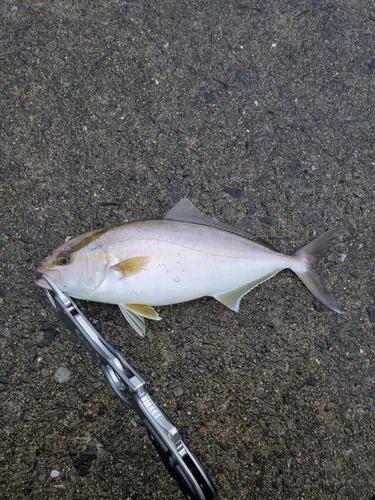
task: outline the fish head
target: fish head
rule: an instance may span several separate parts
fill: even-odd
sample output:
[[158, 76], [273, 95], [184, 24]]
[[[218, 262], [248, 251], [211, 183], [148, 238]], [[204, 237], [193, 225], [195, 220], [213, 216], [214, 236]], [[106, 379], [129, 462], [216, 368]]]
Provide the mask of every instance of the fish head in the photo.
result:
[[[105, 244], [100, 238], [100, 230], [88, 233], [71, 239], [54, 250], [45, 258], [37, 269], [37, 272], [43, 275], [46, 274], [54, 281], [60, 290], [77, 298], [90, 299], [90, 293], [94, 292], [104, 280], [109, 261], [109, 256]], [[50, 289], [48, 283], [41, 277], [34, 282], [42, 288]]]

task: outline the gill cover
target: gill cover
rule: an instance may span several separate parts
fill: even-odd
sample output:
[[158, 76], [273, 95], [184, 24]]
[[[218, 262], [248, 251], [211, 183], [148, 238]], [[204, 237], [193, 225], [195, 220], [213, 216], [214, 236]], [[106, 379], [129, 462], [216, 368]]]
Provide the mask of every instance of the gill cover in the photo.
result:
[[77, 298], [88, 298], [89, 293], [97, 289], [105, 278], [105, 273], [109, 260], [105, 246], [97, 232], [92, 232], [72, 239], [62, 245], [53, 252], [42, 264], [39, 272], [50, 274], [61, 290], [68, 292]]
[[64, 266], [59, 270], [62, 275], [67, 268], [71, 267], [76, 281], [76, 286], [85, 291], [96, 290], [102, 283], [105, 277], [105, 271], [109, 261], [107, 253], [102, 246], [100, 240], [95, 240], [73, 254], [72, 264]]

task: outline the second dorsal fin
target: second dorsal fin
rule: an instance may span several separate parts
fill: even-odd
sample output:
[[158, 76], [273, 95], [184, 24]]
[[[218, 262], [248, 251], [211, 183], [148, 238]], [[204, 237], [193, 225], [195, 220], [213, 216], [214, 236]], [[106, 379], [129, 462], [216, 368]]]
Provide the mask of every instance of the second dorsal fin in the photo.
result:
[[212, 227], [221, 230], [234, 234], [256, 242], [274, 251], [277, 251], [272, 245], [258, 237], [239, 229], [235, 228], [228, 224], [217, 220], [209, 216], [204, 214], [198, 209], [194, 205], [189, 199], [185, 197], [179, 201], [176, 205], [165, 214], [163, 218], [167, 220], [190, 223]]

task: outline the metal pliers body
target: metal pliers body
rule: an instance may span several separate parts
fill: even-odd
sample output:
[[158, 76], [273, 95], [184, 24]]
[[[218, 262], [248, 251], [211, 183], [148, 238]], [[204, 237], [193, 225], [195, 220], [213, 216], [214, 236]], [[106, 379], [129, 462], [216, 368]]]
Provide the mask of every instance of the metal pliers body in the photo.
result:
[[196, 457], [189, 449], [183, 441], [177, 429], [170, 421], [165, 414], [155, 403], [150, 396], [141, 377], [121, 355], [99, 333], [87, 319], [68, 295], [60, 291], [49, 275], [42, 275], [51, 287], [54, 295], [46, 290], [48, 298], [67, 328], [74, 333], [91, 354], [93, 358], [100, 366], [109, 384], [126, 406], [136, 412], [146, 429], [151, 440], [169, 472], [176, 480], [185, 496], [191, 500], [212, 500], [217, 499], [217, 494], [214, 486], [205, 470]]

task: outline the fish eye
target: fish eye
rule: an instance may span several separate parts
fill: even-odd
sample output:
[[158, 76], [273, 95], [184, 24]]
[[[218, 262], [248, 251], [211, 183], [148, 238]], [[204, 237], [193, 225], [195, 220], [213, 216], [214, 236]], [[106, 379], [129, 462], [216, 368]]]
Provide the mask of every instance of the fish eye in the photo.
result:
[[69, 253], [65, 252], [63, 252], [57, 256], [56, 261], [59, 265], [64, 266], [70, 263], [71, 261], [71, 257]]

